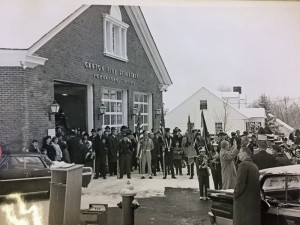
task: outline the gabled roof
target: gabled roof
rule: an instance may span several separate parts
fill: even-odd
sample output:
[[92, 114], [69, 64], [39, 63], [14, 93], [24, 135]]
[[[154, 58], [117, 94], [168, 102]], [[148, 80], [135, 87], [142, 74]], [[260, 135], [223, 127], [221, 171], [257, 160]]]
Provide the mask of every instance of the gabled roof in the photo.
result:
[[[245, 108], [237, 109], [237, 108], [232, 106], [231, 104], [224, 101], [222, 94], [225, 93], [229, 93], [227, 92], [225, 92], [215, 91], [205, 87], [202, 87], [188, 98], [172, 110], [167, 114], [169, 114], [170, 113], [182, 105], [194, 96], [198, 94], [203, 89], [209, 92], [215, 96], [221, 101], [228, 104], [232, 109], [236, 111], [243, 116], [248, 119], [257, 117], [261, 117], [264, 118], [265, 116], [265, 112], [263, 108]], [[230, 93], [237, 93], [237, 94], [234, 95], [237, 95], [240, 93], [235, 92], [228, 92]], [[235, 96], [230, 94], [226, 96]]]
[[[166, 90], [172, 83], [171, 79], [168, 73], [164, 63], [151, 34], [141, 10], [140, 7], [134, 6], [125, 6], [126, 11], [135, 29], [143, 47], [156, 74], [161, 85], [161, 90]], [[36, 61], [30, 63], [30, 67], [32, 68], [38, 65], [44, 65], [44, 63], [47, 59], [34, 55], [34, 53], [52, 38], [86, 10], [91, 6], [89, 5], [83, 5], [80, 7], [66, 18], [28, 48], [20, 50], [21, 49], [8, 48], [0, 48], [0, 66], [22, 66], [26, 69], [20, 61], [21, 61], [29, 57], [30, 59], [34, 58]], [[15, 56], [7, 59], [6, 54]]]
[[256, 117], [265, 118], [265, 109], [263, 108], [242, 108], [238, 109], [241, 113], [245, 115], [249, 118], [254, 118]]

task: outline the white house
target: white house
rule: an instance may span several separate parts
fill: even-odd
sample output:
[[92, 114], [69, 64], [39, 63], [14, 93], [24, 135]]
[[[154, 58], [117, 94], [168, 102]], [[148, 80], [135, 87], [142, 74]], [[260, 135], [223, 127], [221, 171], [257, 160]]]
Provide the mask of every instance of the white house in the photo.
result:
[[202, 129], [201, 111], [203, 111], [208, 130], [210, 134], [216, 134], [222, 129], [228, 134], [233, 131], [239, 130], [242, 132], [246, 130], [251, 131], [251, 129], [258, 129], [258, 127], [265, 125], [265, 110], [262, 108], [246, 108], [246, 99], [245, 95], [241, 93], [241, 87], [235, 87], [233, 92], [225, 92], [213, 91], [203, 87], [166, 115], [165, 122], [166, 120], [166, 126], [171, 128], [178, 127], [182, 130], [187, 129], [188, 116], [190, 116], [191, 123], [193, 124], [195, 129]]

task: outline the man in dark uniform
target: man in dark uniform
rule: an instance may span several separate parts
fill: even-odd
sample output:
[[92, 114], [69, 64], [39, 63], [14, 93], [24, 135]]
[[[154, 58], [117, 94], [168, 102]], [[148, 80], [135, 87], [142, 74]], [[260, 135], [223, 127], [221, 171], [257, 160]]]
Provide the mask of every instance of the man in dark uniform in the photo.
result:
[[94, 152], [96, 153], [95, 172], [95, 174], [94, 179], [98, 179], [99, 175], [99, 174], [104, 178], [102, 179], [106, 179], [106, 164], [107, 148], [106, 137], [102, 137], [102, 130], [103, 129], [99, 128], [97, 130], [97, 135], [94, 140], [93, 145]]
[[112, 132], [110, 136], [109, 134], [108, 143], [108, 158], [109, 170], [110, 176], [117, 175], [117, 151], [118, 145], [117, 132], [116, 128], [113, 127], [111, 130]]
[[172, 142], [174, 142], [172, 137], [170, 134], [170, 128], [166, 128], [165, 131], [166, 132], [165, 137], [165, 143], [164, 150], [163, 150], [165, 154], [165, 161], [164, 165], [165, 165], [163, 170], [164, 174], [163, 179], [166, 179], [168, 172], [167, 172], [169, 168], [171, 170], [171, 174], [173, 179], [176, 179], [174, 171], [173, 160], [173, 148], [175, 143]]
[[122, 179], [124, 174], [127, 174], [127, 178], [130, 179], [131, 179], [131, 170], [130, 170], [133, 148], [131, 140], [126, 136], [131, 134], [131, 132], [129, 131], [123, 131], [122, 134], [122, 138], [119, 142], [119, 147], [120, 165], [120, 179]]

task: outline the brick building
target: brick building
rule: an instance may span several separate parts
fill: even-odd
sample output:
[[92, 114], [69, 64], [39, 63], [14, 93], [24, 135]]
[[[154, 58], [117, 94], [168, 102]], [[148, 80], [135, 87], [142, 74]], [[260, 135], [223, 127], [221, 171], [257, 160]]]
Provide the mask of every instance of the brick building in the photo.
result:
[[[127, 6], [111, 6], [83, 5], [59, 24], [38, 40], [34, 40], [32, 46], [27, 49], [0, 49], [0, 142], [13, 152], [28, 146], [32, 139], [40, 140], [55, 128], [55, 116], [48, 114], [51, 103], [55, 100], [68, 118], [69, 127], [79, 127], [86, 131], [106, 125], [118, 128], [125, 124], [133, 131], [136, 124], [136, 116], [132, 115], [133, 108], [140, 105], [143, 128], [148, 130], [159, 128], [159, 118], [155, 118], [155, 110], [162, 107], [162, 94], [172, 82], [158, 51], [139, 7]], [[106, 112], [103, 116], [99, 114], [99, 108], [102, 104], [106, 106]]]

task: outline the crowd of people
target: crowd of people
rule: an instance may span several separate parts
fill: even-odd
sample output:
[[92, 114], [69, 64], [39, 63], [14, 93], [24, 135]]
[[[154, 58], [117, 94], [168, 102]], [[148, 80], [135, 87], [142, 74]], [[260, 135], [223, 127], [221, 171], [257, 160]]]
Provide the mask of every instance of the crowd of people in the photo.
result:
[[166, 179], [170, 174], [173, 179], [183, 174], [182, 168], [187, 167], [187, 173], [192, 180], [196, 172], [199, 181], [200, 195], [200, 199], [207, 199], [207, 189], [209, 186], [209, 176], [212, 175], [214, 186], [216, 190], [225, 189], [234, 189], [236, 185], [237, 169], [241, 161], [238, 156], [240, 149], [247, 148], [250, 152], [251, 159], [257, 165], [258, 169], [263, 169], [271, 167], [297, 164], [300, 151], [297, 147], [300, 143], [300, 131], [298, 130], [288, 138], [284, 137], [277, 138], [273, 135], [265, 135], [249, 134], [246, 131], [241, 134], [239, 130], [232, 132], [230, 136], [221, 130], [217, 135], [205, 137], [202, 135], [200, 130], [187, 131], [184, 133], [177, 127], [172, 130], [166, 127], [164, 136], [160, 131], [153, 132], [143, 131], [143, 135], [138, 142], [136, 135], [127, 127], [123, 125], [118, 132], [116, 128], [107, 126], [103, 130], [100, 128], [91, 130], [91, 135], [79, 129], [72, 129], [67, 136], [62, 129], [58, 128], [55, 137], [46, 136], [43, 140], [43, 146], [39, 148], [37, 140], [33, 140], [32, 144], [27, 151], [34, 152], [38, 152], [46, 155], [53, 161], [63, 161], [67, 163], [83, 164], [92, 167], [95, 173], [94, 179], [102, 178], [106, 179], [107, 173], [111, 176], [118, 176], [121, 180], [125, 174], [130, 180], [132, 170], [139, 170], [142, 179], [148, 178], [152, 180], [152, 176], [157, 176], [157, 172], [163, 171], [163, 179]]

